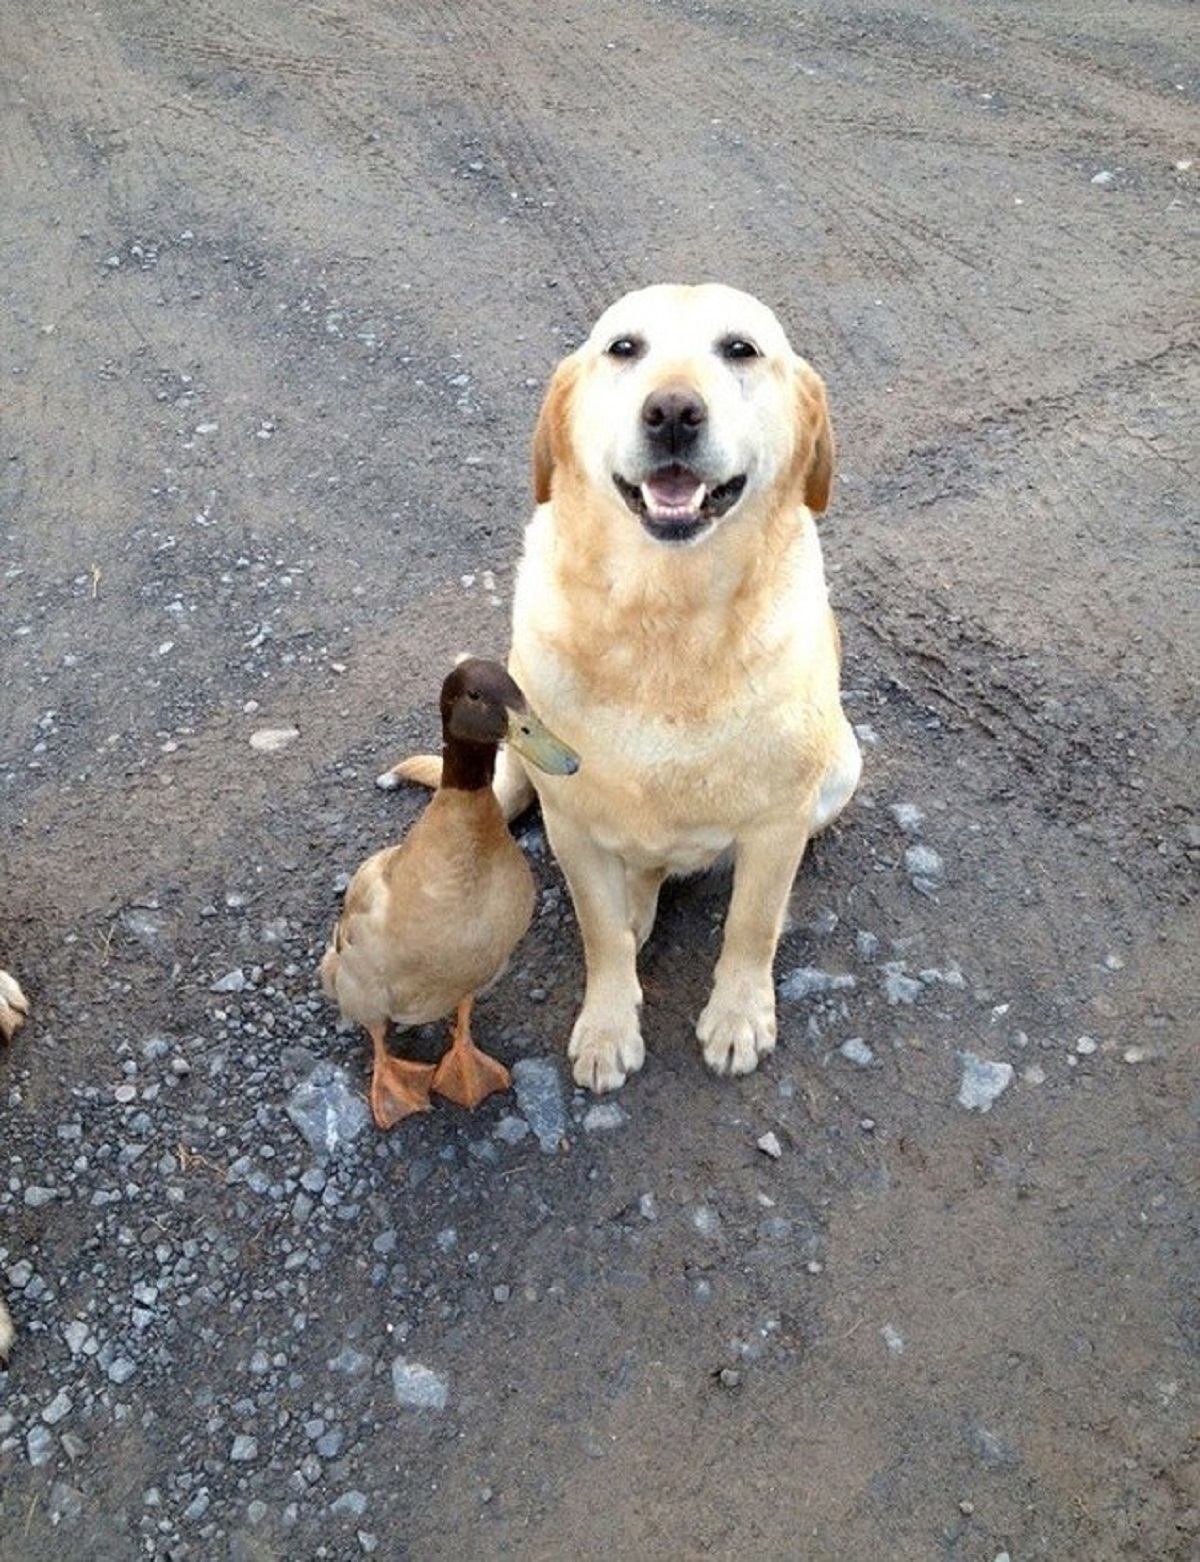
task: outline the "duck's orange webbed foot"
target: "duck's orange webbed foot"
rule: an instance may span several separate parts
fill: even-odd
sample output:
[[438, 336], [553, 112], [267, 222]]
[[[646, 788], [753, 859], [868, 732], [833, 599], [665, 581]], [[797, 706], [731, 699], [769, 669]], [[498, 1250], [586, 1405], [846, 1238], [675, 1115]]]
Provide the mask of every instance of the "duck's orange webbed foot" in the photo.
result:
[[408, 1115], [431, 1109], [430, 1087], [435, 1071], [433, 1066], [394, 1057], [386, 1049], [386, 1025], [370, 1030], [374, 1051], [373, 1068], [369, 1097], [372, 1114], [377, 1127], [387, 1131]]
[[508, 1090], [511, 1083], [510, 1073], [505, 1066], [476, 1047], [470, 1035], [470, 1014], [473, 1000], [469, 996], [459, 1004], [451, 1049], [436, 1067], [431, 1084], [432, 1091], [468, 1109], [474, 1109], [490, 1094]]

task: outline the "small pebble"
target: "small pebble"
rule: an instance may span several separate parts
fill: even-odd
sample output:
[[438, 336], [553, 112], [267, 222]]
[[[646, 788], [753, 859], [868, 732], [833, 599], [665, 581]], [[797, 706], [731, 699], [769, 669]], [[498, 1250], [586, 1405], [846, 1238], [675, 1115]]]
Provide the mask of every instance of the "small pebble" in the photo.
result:
[[875, 1060], [875, 1054], [862, 1038], [857, 1037], [846, 1040], [838, 1049], [841, 1056], [860, 1067], [869, 1067]]
[[66, 1417], [72, 1411], [72, 1399], [65, 1388], [60, 1388], [52, 1400], [41, 1412], [42, 1420], [48, 1425], [55, 1425]]
[[779, 999], [788, 1002], [796, 1002], [845, 990], [853, 990], [856, 986], [856, 977], [847, 973], [833, 973], [814, 967], [800, 967], [784, 975], [779, 984]]
[[1096, 1053], [1098, 1046], [1096, 1040], [1089, 1036], [1083, 1036], [1078, 1039], [1075, 1045], [1075, 1051], [1082, 1056], [1090, 1056]]
[[582, 1126], [587, 1132], [602, 1131], [609, 1131], [620, 1128], [628, 1121], [628, 1114], [616, 1103], [595, 1103], [587, 1108], [582, 1121]]
[[962, 1067], [962, 1077], [957, 1100], [963, 1108], [983, 1113], [989, 1111], [994, 1103], [1012, 1083], [1015, 1071], [1011, 1063], [987, 1061], [968, 1050], [958, 1054]]
[[782, 1155], [782, 1148], [779, 1140], [773, 1131], [767, 1131], [756, 1142], [759, 1150], [772, 1159], [779, 1159]]
[[719, 1235], [721, 1227], [720, 1215], [709, 1205], [700, 1205], [693, 1210], [691, 1220], [693, 1227], [702, 1235], [712, 1237]]
[[911, 835], [918, 835], [925, 816], [921, 809], [912, 803], [901, 802], [892, 805], [890, 809], [893, 818], [900, 829], [905, 833]]
[[943, 861], [939, 854], [929, 846], [922, 844], [913, 844], [906, 849], [904, 855], [904, 867], [910, 878], [935, 883], [942, 878], [944, 870]]
[[292, 726], [274, 728], [264, 728], [256, 730], [249, 739], [250, 746], [257, 752], [270, 754], [282, 751], [299, 739], [300, 733], [298, 729]]
[[245, 973], [242, 969], [238, 968], [227, 973], [213, 982], [210, 987], [211, 992], [223, 994], [230, 994], [239, 993], [245, 990], [247, 985], [247, 979]]
[[894, 1006], [898, 1004], [912, 1005], [925, 989], [921, 981], [904, 973], [903, 962], [890, 962], [884, 965], [882, 987], [889, 1004]]
[[449, 1387], [447, 1380], [428, 1366], [398, 1357], [393, 1364], [392, 1373], [394, 1394], [398, 1403], [404, 1407], [440, 1410], [444, 1409], [448, 1401]]

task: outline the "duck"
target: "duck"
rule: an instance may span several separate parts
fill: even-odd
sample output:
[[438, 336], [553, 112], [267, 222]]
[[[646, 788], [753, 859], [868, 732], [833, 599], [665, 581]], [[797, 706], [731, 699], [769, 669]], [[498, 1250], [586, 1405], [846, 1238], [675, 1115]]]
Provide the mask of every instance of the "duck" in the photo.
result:
[[[579, 757], [544, 726], [505, 667], [488, 659], [467, 656], [447, 675], [441, 690], [442, 758], [434, 795], [402, 840], [374, 853], [359, 866], [346, 889], [342, 910], [319, 967], [322, 987], [344, 1018], [365, 1028], [374, 1048], [369, 1098], [375, 1124], [386, 1131], [411, 1113], [429, 1110], [431, 1092], [470, 1109], [511, 1084], [508, 1069], [476, 1046], [470, 1030], [474, 998], [500, 975], [532, 920], [536, 892], [529, 864], [509, 830], [492, 786], [499, 744], [506, 740], [527, 762], [551, 774], [570, 775], [578, 769]], [[386, 1044], [389, 1023], [404, 1028], [433, 1022], [455, 1014], [450, 1048], [436, 1066], [391, 1055]]]

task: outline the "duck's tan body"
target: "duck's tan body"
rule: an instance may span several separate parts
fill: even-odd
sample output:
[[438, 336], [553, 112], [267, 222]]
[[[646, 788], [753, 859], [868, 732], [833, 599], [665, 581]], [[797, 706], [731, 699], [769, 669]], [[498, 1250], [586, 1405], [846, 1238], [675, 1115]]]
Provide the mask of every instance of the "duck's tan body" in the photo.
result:
[[347, 890], [343, 911], [320, 967], [323, 986], [345, 1017], [370, 1028], [392, 1021], [402, 1027], [427, 1023], [449, 1015], [466, 995], [478, 993], [498, 977], [532, 920], [535, 892], [528, 864], [508, 829], [491, 787], [470, 791], [447, 788], [436, 793], [403, 842], [378, 852], [360, 866]]

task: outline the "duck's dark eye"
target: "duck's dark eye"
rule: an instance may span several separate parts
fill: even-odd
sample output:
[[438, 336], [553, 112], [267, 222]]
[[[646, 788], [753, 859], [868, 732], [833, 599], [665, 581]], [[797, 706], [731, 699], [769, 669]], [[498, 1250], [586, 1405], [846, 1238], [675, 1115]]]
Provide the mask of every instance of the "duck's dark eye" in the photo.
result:
[[742, 361], [760, 357], [761, 353], [755, 344], [748, 339], [732, 335], [722, 339], [718, 346], [719, 353], [727, 361]]
[[641, 356], [644, 350], [644, 344], [639, 338], [632, 336], [621, 336], [614, 339], [607, 347], [606, 353], [609, 357], [625, 360], [632, 360]]

